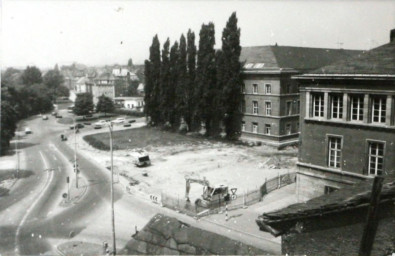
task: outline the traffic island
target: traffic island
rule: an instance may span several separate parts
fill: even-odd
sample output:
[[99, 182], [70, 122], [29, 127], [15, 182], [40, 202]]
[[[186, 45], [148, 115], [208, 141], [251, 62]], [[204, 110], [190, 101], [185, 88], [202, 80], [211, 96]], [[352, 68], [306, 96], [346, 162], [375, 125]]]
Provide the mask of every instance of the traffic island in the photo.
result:
[[67, 192], [63, 194], [63, 199], [60, 204], [60, 206], [65, 207], [67, 207], [77, 203], [85, 194], [88, 188], [88, 186], [85, 178], [81, 177], [79, 177], [78, 182], [78, 188], [76, 188], [75, 184], [75, 180], [71, 180], [69, 184], [67, 184], [71, 187], [69, 189], [69, 193], [67, 193]]
[[99, 244], [92, 243], [79, 241], [70, 241], [72, 242], [68, 242], [58, 245], [57, 248], [58, 252], [62, 255], [82, 255], [86, 256], [95, 255], [103, 255], [103, 246]]

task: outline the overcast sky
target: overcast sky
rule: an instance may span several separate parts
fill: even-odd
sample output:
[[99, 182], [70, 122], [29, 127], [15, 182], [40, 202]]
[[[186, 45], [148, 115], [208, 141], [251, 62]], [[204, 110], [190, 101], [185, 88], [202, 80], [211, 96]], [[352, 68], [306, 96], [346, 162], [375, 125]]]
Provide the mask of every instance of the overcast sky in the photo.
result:
[[241, 46], [271, 45], [276, 43], [280, 45], [329, 48], [339, 48], [341, 42], [341, 48], [366, 50], [389, 42], [389, 30], [395, 28], [395, 1], [249, 1], [79, 1], [43, 1], [37, 0], [21, 1], [2, 0], [2, 18], [2, 68], [11, 66], [22, 67], [29, 65], [35, 65], [41, 68], [52, 67], [57, 63], [61, 65], [77, 62], [89, 65], [126, 64], [128, 59], [132, 57], [134, 64], [142, 64], [148, 56], [153, 36], [158, 33], [161, 44], [170, 36], [171, 44], [190, 28], [195, 32], [198, 46], [198, 34], [203, 23], [214, 22], [216, 30], [216, 47], [221, 48], [220, 36], [225, 25], [232, 12], [236, 11], [241, 31]]

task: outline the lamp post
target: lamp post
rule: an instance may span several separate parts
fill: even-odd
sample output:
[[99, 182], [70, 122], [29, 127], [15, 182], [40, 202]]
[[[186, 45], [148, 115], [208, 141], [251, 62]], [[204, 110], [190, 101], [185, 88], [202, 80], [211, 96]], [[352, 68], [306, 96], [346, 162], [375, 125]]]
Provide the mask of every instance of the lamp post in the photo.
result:
[[17, 179], [19, 177], [20, 161], [18, 148], [19, 138], [19, 131], [17, 131], [16, 149], [17, 161], [17, 166], [16, 175]]
[[109, 123], [108, 124], [110, 140], [110, 144], [111, 162], [111, 207], [112, 225], [112, 230], [113, 248], [113, 255], [116, 255], [116, 248], [115, 229], [115, 225], [114, 206], [114, 201], [113, 176], [113, 150], [112, 131], [112, 126], [111, 122]]
[[77, 156], [76, 149], [77, 151], [76, 135], [76, 121], [74, 116], [74, 145], [75, 143], [74, 152], [74, 167], [76, 183], [76, 188], [78, 188], [78, 175], [77, 160]]

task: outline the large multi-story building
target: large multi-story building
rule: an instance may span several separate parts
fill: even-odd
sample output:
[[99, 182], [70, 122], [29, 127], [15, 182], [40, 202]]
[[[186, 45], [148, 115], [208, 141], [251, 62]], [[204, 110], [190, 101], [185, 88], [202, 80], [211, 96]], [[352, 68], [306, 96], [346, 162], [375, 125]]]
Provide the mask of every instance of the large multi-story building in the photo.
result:
[[336, 64], [323, 67], [312, 72], [294, 77], [300, 85], [301, 101], [299, 161], [298, 165], [297, 184], [298, 197], [301, 201], [318, 196], [377, 175], [385, 175], [395, 171], [395, 30], [392, 29], [390, 42], [354, 58], [342, 61]]
[[297, 143], [299, 131], [299, 93], [296, 81], [292, 80], [291, 76], [303, 73], [332, 63], [339, 60], [360, 54], [361, 51], [338, 49], [308, 48], [302, 47], [279, 46], [269, 46], [243, 47], [241, 52], [240, 61], [244, 62], [243, 73], [243, 77], [244, 85], [242, 89], [243, 98], [242, 105], [243, 118], [242, 121], [242, 137], [259, 139], [279, 147], [294, 143]]

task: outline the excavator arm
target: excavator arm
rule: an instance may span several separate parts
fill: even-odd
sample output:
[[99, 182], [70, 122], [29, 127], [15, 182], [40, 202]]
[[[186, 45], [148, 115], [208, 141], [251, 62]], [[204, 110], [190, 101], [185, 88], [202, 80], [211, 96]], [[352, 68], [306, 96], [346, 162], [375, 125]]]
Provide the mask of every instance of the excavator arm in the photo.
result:
[[189, 201], [189, 194], [191, 183], [197, 183], [203, 185], [204, 187], [208, 187], [209, 186], [209, 182], [207, 181], [205, 177], [202, 179], [193, 178], [185, 177], [186, 183], [186, 190], [185, 197], [189, 203], [190, 199]]

